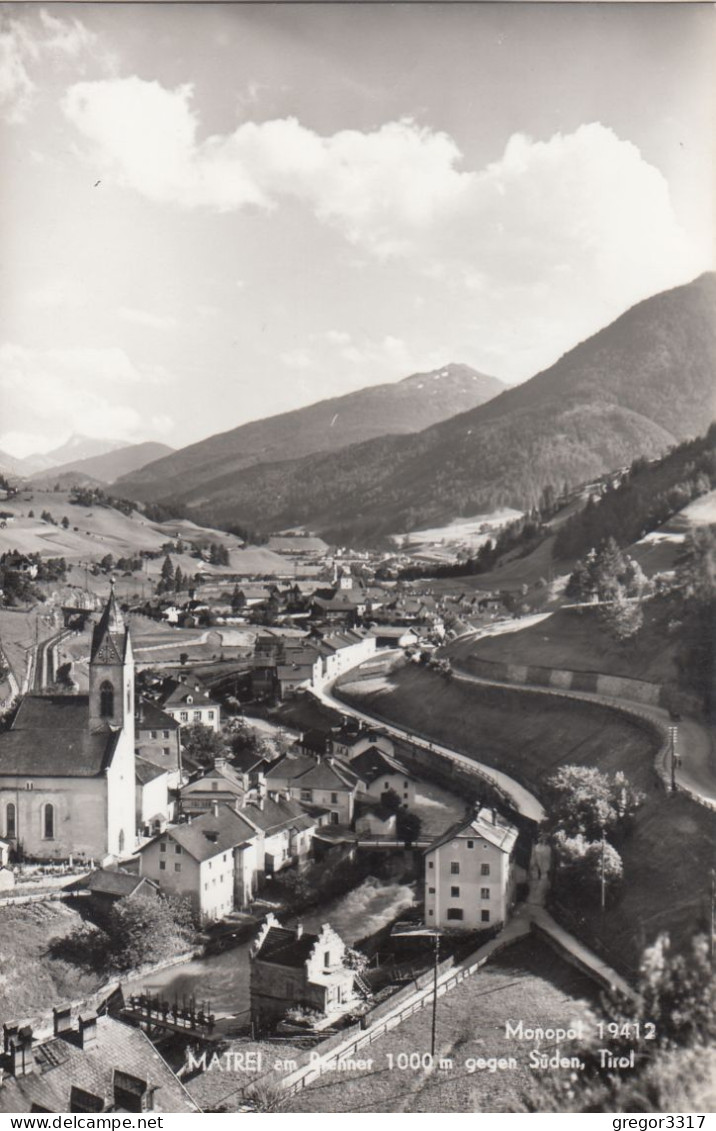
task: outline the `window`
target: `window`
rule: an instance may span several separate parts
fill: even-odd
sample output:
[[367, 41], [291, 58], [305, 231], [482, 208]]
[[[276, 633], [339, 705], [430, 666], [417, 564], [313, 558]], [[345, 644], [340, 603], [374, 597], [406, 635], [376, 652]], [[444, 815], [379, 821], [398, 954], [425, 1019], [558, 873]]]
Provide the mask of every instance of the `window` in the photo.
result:
[[152, 730], [151, 733], [151, 738], [156, 740], [158, 736], [158, 732], [156, 730]]
[[114, 716], [114, 689], [112, 685], [109, 681], [104, 681], [100, 686], [100, 715], [104, 718], [108, 718]]
[[490, 875], [490, 863], [481, 863], [481, 875], [486, 876]]
[[211, 722], [212, 721], [214, 720], [215, 714], [213, 710], [209, 710], [211, 711], [208, 711], [208, 718]]
[[171, 752], [169, 747], [163, 747], [162, 749], [162, 753], [165, 757], [169, 756]]
[[170, 738], [170, 731], [168, 730], [163, 730], [162, 734], [164, 739], [167, 740]]
[[481, 898], [484, 900], [490, 900], [490, 887], [481, 887]]
[[428, 889], [428, 893], [431, 894], [435, 894], [435, 890], [436, 891], [435, 887], [429, 887]]
[[31, 781], [27, 781], [25, 786], [26, 790], [31, 791], [34, 787], [34, 783]]
[[191, 705], [192, 703], [193, 705], [193, 697], [191, 696], [187, 696], [186, 699], [187, 704]]
[[166, 861], [162, 860], [160, 860], [159, 865], [159, 869], [163, 871], [166, 870]]
[[330, 965], [330, 951], [328, 951], [324, 953], [324, 967], [329, 967]]
[[220, 784], [216, 781], [212, 781], [211, 785], [212, 791], [218, 791], [219, 785]]
[[331, 795], [331, 803], [333, 804], [337, 804], [338, 802], [338, 795], [336, 792], [332, 792]]
[[463, 920], [463, 909], [459, 908], [447, 908], [447, 920]]
[[180, 845], [176, 844], [174, 849], [176, 854], [180, 854], [182, 853], [182, 849]]
[[384, 786], [384, 790], [389, 790], [390, 786], [390, 782], [386, 781]]
[[429, 861], [428, 863], [428, 867], [430, 870], [434, 869], [434, 863], [433, 861]]
[[175, 873], [180, 872], [181, 870], [181, 863], [175, 861], [174, 868]]
[[337, 812], [333, 811], [331, 813], [331, 823], [338, 824], [339, 822], [339, 815]]
[[474, 840], [468, 840], [467, 843], [467, 848], [469, 849], [473, 849], [474, 847]]
[[481, 910], [481, 922], [490, 922], [490, 914], [489, 910]]
[[434, 915], [434, 911], [431, 909], [429, 909], [428, 914], [428, 915], [432, 917]]
[[300, 794], [300, 799], [303, 801], [312, 801], [312, 790], [308, 789], [301, 789]]
[[118, 837], [118, 850], [120, 854], [124, 852], [125, 846], [125, 837], [124, 830], [120, 829]]
[[185, 723], [188, 722], [188, 712], [186, 711], [180, 711], [179, 716], [180, 717], [180, 721]]
[[166, 842], [162, 842], [160, 845], [160, 852], [164, 853], [167, 851], [167, 847]]
[[460, 890], [459, 886], [451, 886], [450, 894], [452, 898], [459, 898], [460, 894]]
[[47, 803], [43, 809], [43, 835], [44, 839], [54, 839], [54, 809], [52, 803]]
[[460, 866], [459, 862], [452, 861], [450, 871], [452, 875], [456, 875], [460, 874]]
[[16, 808], [14, 803], [11, 802], [6, 805], [6, 812], [5, 831], [7, 839], [15, 839], [17, 835], [17, 827]]
[[202, 718], [202, 714], [200, 710], [197, 710], [193, 712], [193, 719], [195, 723], [200, 722]]
[[409, 786], [409, 782], [408, 781], [404, 781], [404, 788], [406, 788], [406, 790]]

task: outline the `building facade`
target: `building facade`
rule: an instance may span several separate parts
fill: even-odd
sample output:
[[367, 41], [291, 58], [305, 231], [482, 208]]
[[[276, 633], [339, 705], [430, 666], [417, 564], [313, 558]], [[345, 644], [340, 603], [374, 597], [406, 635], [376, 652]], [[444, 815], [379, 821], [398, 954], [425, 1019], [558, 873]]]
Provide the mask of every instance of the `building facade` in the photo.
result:
[[513, 901], [515, 880], [514, 859], [518, 831], [492, 809], [482, 808], [473, 818], [454, 826], [432, 844], [425, 852], [425, 916], [427, 925], [450, 929], [486, 929], [503, 923], [507, 918]]

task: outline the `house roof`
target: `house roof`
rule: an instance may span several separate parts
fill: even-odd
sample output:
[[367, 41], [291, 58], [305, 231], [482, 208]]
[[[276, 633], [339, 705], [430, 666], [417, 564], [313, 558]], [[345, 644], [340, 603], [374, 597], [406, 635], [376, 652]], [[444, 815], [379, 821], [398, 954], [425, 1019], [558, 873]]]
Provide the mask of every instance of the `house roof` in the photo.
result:
[[207, 688], [195, 676], [185, 682], [171, 678], [163, 680], [159, 696], [159, 702], [164, 706], [182, 706], [186, 705], [207, 706], [217, 706], [216, 702], [209, 697]]
[[116, 871], [105, 869], [96, 869], [83, 881], [81, 886], [85, 889], [95, 893], [123, 897], [129, 896], [146, 884], [156, 889], [157, 885], [149, 878], [121, 871]]
[[109, 1016], [99, 1016], [96, 1022], [96, 1040], [84, 1049], [80, 1046], [77, 1033], [73, 1031], [38, 1043], [33, 1049], [36, 1068], [31, 1074], [15, 1077], [6, 1072], [0, 1091], [0, 1112], [15, 1113], [37, 1110], [62, 1113], [71, 1111], [71, 1093], [75, 1087], [103, 1101], [104, 1110], [115, 1110], [113, 1094], [115, 1071], [121, 1071], [148, 1085], [153, 1090], [153, 1111], [166, 1113], [195, 1112], [199, 1110], [183, 1086], [143, 1032]]
[[254, 956], [254, 960], [295, 968], [301, 968], [310, 956], [318, 939], [316, 934], [304, 933], [297, 937], [297, 933], [295, 929], [271, 926], [259, 950]]
[[144, 698], [139, 698], [136, 711], [135, 728], [138, 733], [148, 730], [178, 730], [180, 726], [179, 722], [160, 708], [156, 703]]
[[[216, 815], [211, 811], [205, 813], [189, 822], [169, 828], [159, 838], [166, 837], [177, 843], [198, 862], [202, 862], [255, 838], [256, 829], [246, 820], [226, 804], [220, 804]], [[139, 850], [144, 851], [147, 846]]]
[[347, 789], [353, 790], [359, 781], [358, 776], [341, 763], [334, 759], [317, 762], [310, 760], [314, 763], [307, 771], [294, 779], [294, 783], [302, 788], [322, 789], [343, 791]]
[[368, 784], [387, 774], [399, 774], [409, 778], [413, 777], [409, 771], [393, 756], [373, 745], [357, 755], [351, 762], [351, 768], [359, 777], [363, 781]]
[[260, 771], [270, 767], [271, 763], [266, 760], [254, 752], [249, 750], [244, 750], [232, 756], [232, 765], [239, 773], [249, 773], [253, 771]]
[[509, 823], [494, 810], [483, 807], [479, 812], [469, 819], [458, 822], [452, 826], [426, 849], [426, 854], [458, 837], [469, 837], [473, 834], [484, 839], [502, 851], [509, 854], [514, 846], [518, 836], [518, 829]]
[[227, 791], [236, 795], [243, 795], [245, 791], [242, 778], [231, 765], [216, 765], [199, 778], [182, 787], [181, 796], [202, 793], [215, 793], [211, 783], [220, 783], [220, 790]]
[[135, 777], [138, 784], [145, 785], [168, 772], [165, 768], [156, 765], [137, 755], [135, 758]]
[[316, 824], [316, 819], [308, 815], [305, 809], [298, 802], [285, 798], [274, 799], [266, 796], [263, 800], [263, 807], [250, 801], [242, 810], [242, 814], [251, 824], [256, 826], [268, 835], [290, 828], [298, 830], [313, 828]]
[[297, 778], [315, 766], [315, 758], [305, 754], [296, 754], [288, 752], [275, 761], [266, 772], [266, 780], [269, 787], [273, 782], [286, 780], [291, 781]]
[[90, 733], [89, 724], [89, 696], [29, 695], [24, 698], [10, 730], [0, 734], [0, 775], [36, 777], [50, 776], [67, 777], [90, 777], [100, 775], [111, 763], [120, 734], [119, 730], [106, 729]]

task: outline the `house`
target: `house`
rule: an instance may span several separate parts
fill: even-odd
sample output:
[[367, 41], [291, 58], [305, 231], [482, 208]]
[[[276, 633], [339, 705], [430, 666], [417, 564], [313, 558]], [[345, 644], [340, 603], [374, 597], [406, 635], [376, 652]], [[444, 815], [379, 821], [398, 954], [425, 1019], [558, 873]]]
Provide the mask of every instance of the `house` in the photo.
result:
[[362, 781], [369, 796], [378, 800], [387, 792], [391, 790], [397, 794], [404, 808], [411, 807], [415, 801], [415, 778], [396, 757], [373, 744], [351, 760], [350, 768]]
[[300, 925], [291, 928], [280, 925], [273, 915], [269, 913], [250, 951], [251, 970], [250, 985], [252, 1022], [260, 1032], [272, 1029], [293, 1006], [314, 1011], [323, 1017], [343, 1014], [356, 998], [355, 972], [346, 965], [346, 946], [338, 934], [326, 923], [318, 934], [305, 933]]
[[159, 886], [149, 878], [121, 870], [96, 869], [76, 885], [77, 890], [89, 892], [91, 904], [100, 917], [105, 916], [121, 900], [130, 899], [138, 895], [159, 898]]
[[209, 697], [209, 691], [198, 678], [187, 674], [176, 679], [170, 676], [162, 681], [157, 698], [159, 704], [163, 711], [183, 725], [201, 724], [215, 731], [220, 729], [220, 704]]
[[88, 695], [29, 695], [24, 698], [10, 729], [0, 733], [0, 834], [29, 857], [42, 860], [61, 860], [73, 856], [103, 860], [125, 854], [133, 848], [135, 837], [135, 759], [133, 662], [131, 640], [112, 591], [91, 639]]
[[245, 804], [240, 813], [260, 834], [257, 865], [257, 882], [290, 865], [302, 865], [306, 863], [311, 853], [313, 833], [320, 822], [317, 815], [310, 815], [302, 805], [288, 797], [270, 794]]
[[[140, 874], [154, 880], [164, 893], [187, 898], [201, 921], [208, 922], [221, 918], [235, 908], [236, 853], [248, 848], [252, 857], [258, 838], [256, 828], [230, 807], [214, 802], [210, 811], [185, 823], [170, 827], [139, 849]], [[252, 873], [256, 869], [249, 864], [248, 869]]]
[[373, 746], [377, 747], [391, 755], [395, 752], [394, 742], [386, 733], [379, 730], [346, 726], [335, 732], [332, 737], [332, 745], [333, 753], [351, 762], [356, 756]]
[[395, 813], [386, 811], [377, 801], [362, 799], [356, 803], [355, 830], [358, 839], [365, 837], [386, 837], [397, 838], [397, 821]]
[[407, 648], [416, 646], [420, 642], [420, 637], [416, 631], [409, 627], [386, 624], [372, 626], [371, 631], [376, 638], [376, 648]]
[[149, 699], [138, 697], [135, 719], [135, 755], [167, 771], [170, 789], [179, 786], [182, 771], [181, 758], [181, 723]]
[[355, 796], [362, 783], [348, 765], [332, 757], [318, 760], [312, 756], [290, 752], [275, 761], [266, 774], [266, 788], [270, 791], [287, 791], [293, 799], [328, 811], [330, 823], [350, 825], [353, 821]]
[[174, 802], [169, 795], [169, 776], [167, 771], [141, 758], [135, 758], [136, 826], [138, 835], [152, 835], [174, 817]]
[[183, 786], [180, 792], [181, 808], [186, 813], [200, 813], [209, 809], [215, 801], [237, 807], [242, 805], [248, 791], [243, 775], [236, 771], [224, 757], [216, 757], [212, 768], [196, 779]]
[[179, 1113], [200, 1111], [189, 1094], [142, 1030], [109, 1016], [99, 1016], [89, 1011], [80, 1013], [75, 1024], [69, 1006], [53, 1009], [53, 1034], [36, 1039], [30, 1025], [3, 1024], [3, 1051], [0, 1060], [0, 1113], [95, 1113], [106, 1112]]
[[514, 860], [518, 831], [494, 810], [483, 807], [472, 817], [458, 823], [433, 842], [425, 852], [425, 912], [427, 925], [443, 928], [483, 929], [503, 923], [508, 916], [514, 894]]
[[361, 663], [376, 653], [376, 638], [364, 629], [347, 629], [341, 632], [335, 632], [320, 638], [318, 647], [323, 659], [322, 683], [329, 682], [337, 678], [340, 674]]
[[240, 774], [246, 791], [255, 790], [262, 791], [265, 783], [265, 775], [272, 763], [249, 749], [237, 753], [232, 756], [232, 765], [236, 772]]

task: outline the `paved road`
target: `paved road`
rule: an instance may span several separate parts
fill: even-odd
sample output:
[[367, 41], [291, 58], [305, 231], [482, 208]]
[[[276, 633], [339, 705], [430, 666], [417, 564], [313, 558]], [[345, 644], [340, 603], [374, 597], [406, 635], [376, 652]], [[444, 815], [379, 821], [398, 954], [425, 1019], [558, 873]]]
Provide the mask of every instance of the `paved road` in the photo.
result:
[[506, 774], [445, 746], [427, 741], [408, 730], [359, 710], [333, 697], [331, 683], [320, 690], [314, 689], [313, 694], [328, 706], [344, 714], [348, 714], [374, 727], [378, 725], [381, 729], [398, 738], [432, 752], [477, 771], [487, 779], [493, 782], [507, 794], [519, 812], [537, 822], [541, 822], [544, 817], [544, 810], [539, 800], [524, 787]]

